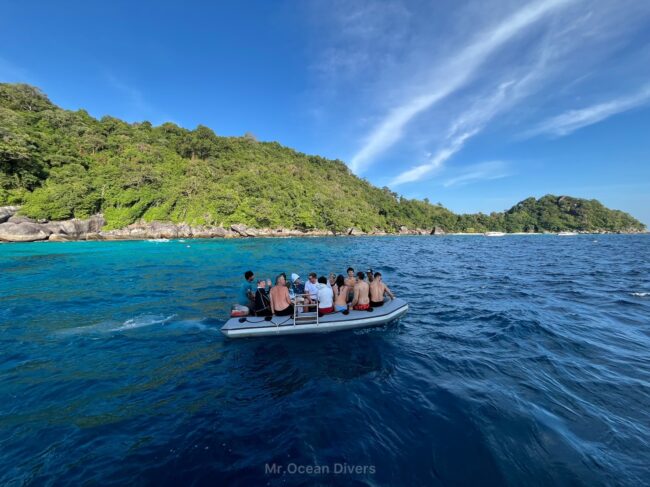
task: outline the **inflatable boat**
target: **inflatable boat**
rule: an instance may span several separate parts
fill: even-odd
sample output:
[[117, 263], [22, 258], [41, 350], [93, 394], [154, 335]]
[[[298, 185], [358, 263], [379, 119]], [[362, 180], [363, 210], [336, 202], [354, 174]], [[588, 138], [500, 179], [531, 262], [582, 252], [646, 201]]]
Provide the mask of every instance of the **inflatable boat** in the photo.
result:
[[282, 316], [260, 317], [251, 316], [230, 318], [221, 329], [222, 334], [230, 338], [287, 335], [314, 333], [324, 333], [336, 331], [379, 326], [389, 323], [403, 316], [408, 310], [408, 305], [404, 300], [397, 298], [385, 302], [383, 306], [361, 311], [351, 310], [346, 314], [342, 312], [337, 312], [321, 315], [314, 313], [299, 313], [294, 316]]

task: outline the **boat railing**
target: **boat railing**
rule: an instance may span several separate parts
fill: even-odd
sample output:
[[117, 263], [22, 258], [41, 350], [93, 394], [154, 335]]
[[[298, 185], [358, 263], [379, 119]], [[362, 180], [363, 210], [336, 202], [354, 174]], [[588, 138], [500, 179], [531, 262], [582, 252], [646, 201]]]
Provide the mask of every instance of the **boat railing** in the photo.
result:
[[[311, 295], [307, 293], [308, 294], [296, 294], [293, 300], [294, 302], [293, 327], [297, 324], [305, 324], [315, 322], [318, 327], [319, 321], [319, 315], [318, 308], [319, 304], [318, 299], [312, 302]], [[304, 311], [312, 309], [313, 307], [314, 311]]]

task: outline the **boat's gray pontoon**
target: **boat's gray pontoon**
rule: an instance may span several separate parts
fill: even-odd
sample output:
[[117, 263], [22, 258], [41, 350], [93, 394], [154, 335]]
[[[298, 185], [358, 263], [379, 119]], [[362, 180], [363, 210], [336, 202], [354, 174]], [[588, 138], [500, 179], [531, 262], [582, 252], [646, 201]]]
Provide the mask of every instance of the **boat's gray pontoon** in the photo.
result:
[[360, 311], [352, 310], [346, 315], [341, 312], [337, 312], [320, 316], [315, 313], [298, 313], [294, 316], [274, 316], [269, 320], [262, 317], [249, 316], [244, 318], [230, 318], [220, 330], [223, 334], [231, 338], [314, 333], [320, 333], [384, 325], [399, 318], [407, 312], [409, 306], [404, 300], [397, 298], [388, 301], [381, 307], [372, 308], [372, 311]]

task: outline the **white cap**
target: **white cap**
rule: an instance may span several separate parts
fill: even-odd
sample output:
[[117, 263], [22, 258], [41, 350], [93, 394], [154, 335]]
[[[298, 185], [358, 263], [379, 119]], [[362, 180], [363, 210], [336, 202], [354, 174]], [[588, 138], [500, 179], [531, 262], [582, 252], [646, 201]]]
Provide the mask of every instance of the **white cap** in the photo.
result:
[[292, 283], [299, 279], [301, 277], [298, 274], [294, 273], [292, 273], [291, 276], [291, 281]]

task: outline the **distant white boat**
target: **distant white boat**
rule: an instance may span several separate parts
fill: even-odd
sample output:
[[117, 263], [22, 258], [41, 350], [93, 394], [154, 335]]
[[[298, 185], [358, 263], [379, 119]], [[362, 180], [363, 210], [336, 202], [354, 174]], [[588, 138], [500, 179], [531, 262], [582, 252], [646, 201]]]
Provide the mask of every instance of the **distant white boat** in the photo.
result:
[[556, 235], [561, 236], [575, 236], [579, 234], [576, 232], [562, 231], [564, 232], [560, 232]]
[[502, 232], [485, 232], [484, 235], [486, 237], [502, 237], [506, 235], [506, 233]]

